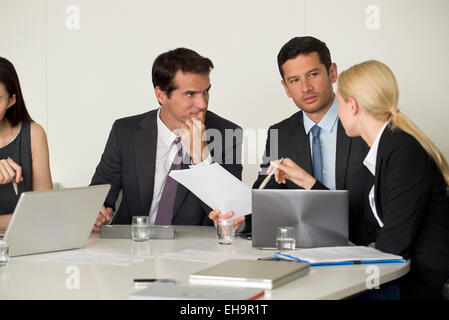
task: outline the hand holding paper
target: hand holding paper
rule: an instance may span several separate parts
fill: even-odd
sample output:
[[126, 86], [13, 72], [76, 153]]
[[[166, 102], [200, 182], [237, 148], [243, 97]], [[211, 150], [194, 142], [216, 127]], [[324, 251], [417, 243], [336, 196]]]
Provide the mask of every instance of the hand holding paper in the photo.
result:
[[231, 219], [234, 219], [251, 213], [251, 188], [242, 182], [218, 164], [215, 163], [211, 165], [198, 167], [192, 169], [176, 170], [170, 172], [171, 177], [183, 185], [193, 193], [201, 200], [213, 209], [220, 209], [221, 213], [225, 213], [232, 210], [234, 214]]

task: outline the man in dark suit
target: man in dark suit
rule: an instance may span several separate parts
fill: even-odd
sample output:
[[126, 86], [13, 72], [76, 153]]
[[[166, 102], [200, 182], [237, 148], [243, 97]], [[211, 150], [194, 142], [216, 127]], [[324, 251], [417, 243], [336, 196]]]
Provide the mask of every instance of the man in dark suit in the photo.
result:
[[[282, 157], [291, 159], [306, 171], [316, 178], [317, 183], [309, 187], [315, 189], [330, 189], [349, 190], [350, 204], [349, 238], [352, 242], [359, 243], [361, 235], [361, 217], [354, 212], [363, 212], [364, 203], [372, 177], [362, 163], [369, 149], [365, 142], [360, 138], [348, 138], [337, 116], [338, 107], [332, 85], [336, 82], [338, 76], [336, 63], [332, 63], [329, 50], [324, 42], [312, 37], [296, 37], [287, 42], [281, 49], [278, 55], [278, 66], [282, 78], [281, 82], [288, 97], [292, 99], [300, 110], [288, 118], [270, 127], [267, 140], [266, 148], [258, 178], [252, 188], [258, 188], [266, 176], [270, 161], [276, 160]], [[272, 177], [265, 188], [272, 189], [299, 189], [297, 185], [288, 180], [285, 184], [278, 184]], [[251, 216], [247, 216], [245, 223], [245, 231], [251, 231]], [[218, 209], [209, 214], [210, 219], [216, 220]], [[230, 212], [223, 217], [232, 216]], [[277, 153], [273, 154], [276, 149]]]
[[[220, 117], [208, 110], [209, 91], [211, 86], [209, 75], [213, 65], [210, 59], [201, 56], [194, 51], [184, 48], [179, 48], [159, 55], [154, 62], [152, 72], [153, 83], [160, 108], [141, 114], [117, 120], [113, 125], [103, 154], [90, 184], [111, 184], [111, 188], [92, 230], [99, 231], [101, 226], [113, 218], [112, 223], [119, 224], [130, 224], [133, 216], [149, 216], [150, 224], [177, 225], [212, 225], [207, 214], [211, 209], [187, 189], [168, 176], [169, 171], [210, 164], [215, 162], [220, 164], [233, 175], [241, 180], [242, 164], [236, 159], [241, 153], [241, 141], [237, 137], [242, 135], [232, 135], [233, 139], [232, 144], [224, 142], [225, 132], [241, 130], [237, 125]], [[121, 190], [123, 197], [119, 207], [114, 215], [116, 201]]]

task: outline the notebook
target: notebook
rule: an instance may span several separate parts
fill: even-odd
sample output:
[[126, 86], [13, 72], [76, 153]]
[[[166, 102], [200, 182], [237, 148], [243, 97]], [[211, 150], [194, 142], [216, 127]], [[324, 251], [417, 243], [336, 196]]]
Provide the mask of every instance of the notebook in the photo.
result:
[[371, 247], [357, 246], [347, 246], [343, 247], [329, 247], [308, 249], [304, 249], [282, 252], [276, 252], [275, 257], [280, 259], [300, 261], [309, 263], [312, 266], [335, 265], [360, 264], [392, 263], [403, 263], [406, 261], [400, 256], [386, 253]]
[[249, 288], [233, 288], [211, 287], [206, 287], [183, 285], [173, 283], [155, 282], [145, 289], [136, 292], [130, 295], [130, 300], [255, 300], [264, 296], [264, 290]]
[[253, 260], [231, 259], [212, 266], [194, 273], [189, 276], [189, 283], [193, 284], [226, 286], [270, 289], [274, 289], [284, 284], [294, 280], [308, 273], [309, 269], [309, 264], [300, 262], [296, 263], [281, 261], [269, 261]]

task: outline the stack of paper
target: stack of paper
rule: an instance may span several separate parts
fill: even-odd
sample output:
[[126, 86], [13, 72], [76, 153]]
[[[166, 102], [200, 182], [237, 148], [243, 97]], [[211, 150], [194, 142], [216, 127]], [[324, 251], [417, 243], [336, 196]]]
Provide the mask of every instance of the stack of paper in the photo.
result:
[[400, 256], [386, 253], [371, 247], [357, 246], [347, 246], [343, 247], [325, 247], [309, 249], [300, 249], [292, 251], [278, 252], [275, 253], [275, 257], [280, 259], [301, 261], [309, 263], [312, 266], [330, 265], [353, 264], [363, 264], [386, 263], [402, 263], [406, 261]]

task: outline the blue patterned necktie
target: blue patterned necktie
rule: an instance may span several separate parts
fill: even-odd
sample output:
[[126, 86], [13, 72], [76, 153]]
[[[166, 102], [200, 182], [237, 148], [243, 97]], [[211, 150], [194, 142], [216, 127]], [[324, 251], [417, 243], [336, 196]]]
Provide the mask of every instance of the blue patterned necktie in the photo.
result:
[[320, 129], [319, 125], [314, 125], [311, 130], [312, 134], [312, 155], [313, 175], [318, 181], [322, 182], [322, 166], [321, 149], [321, 145], [319, 137]]

